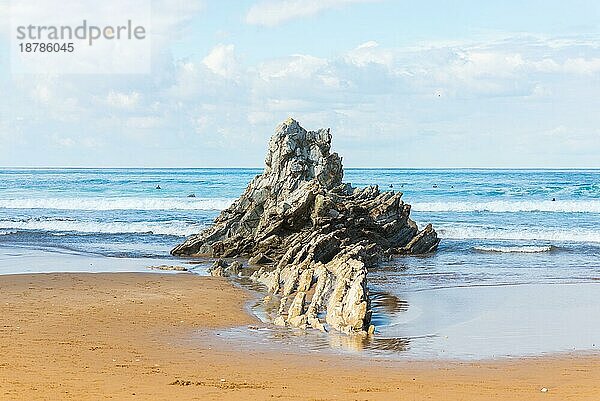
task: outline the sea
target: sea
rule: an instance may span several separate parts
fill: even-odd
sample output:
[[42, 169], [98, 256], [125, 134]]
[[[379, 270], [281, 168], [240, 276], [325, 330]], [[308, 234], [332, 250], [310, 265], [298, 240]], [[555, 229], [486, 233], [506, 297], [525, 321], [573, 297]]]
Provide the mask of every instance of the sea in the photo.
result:
[[[530, 356], [564, 352], [594, 352], [600, 341], [600, 170], [402, 169], [345, 169], [344, 181], [359, 187], [377, 184], [381, 190], [402, 191], [404, 201], [412, 205], [411, 217], [421, 226], [431, 222], [443, 241], [433, 255], [398, 257], [369, 272], [369, 284], [374, 307], [375, 340], [349, 342], [336, 336], [319, 337], [313, 350], [336, 348], [350, 352], [380, 352], [415, 358], [477, 359]], [[206, 274], [206, 263], [194, 265], [169, 255], [170, 248], [209, 225], [217, 215], [237, 198], [260, 169], [0, 169], [0, 273], [149, 271], [152, 266], [184, 264], [198, 274]], [[270, 331], [262, 337], [277, 337]]]

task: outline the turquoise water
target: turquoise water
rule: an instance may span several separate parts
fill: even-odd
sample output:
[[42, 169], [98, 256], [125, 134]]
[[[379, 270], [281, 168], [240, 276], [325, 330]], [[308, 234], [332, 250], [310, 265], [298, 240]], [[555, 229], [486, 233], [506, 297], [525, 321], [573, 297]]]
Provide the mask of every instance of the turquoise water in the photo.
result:
[[[408, 339], [430, 351], [444, 346], [432, 340], [445, 332], [453, 333], [446, 344], [460, 344], [454, 338], [470, 338], [448, 322], [463, 322], [463, 329], [475, 333], [473, 322], [481, 322], [481, 328], [500, 330], [511, 319], [499, 312], [514, 308], [514, 321], [523, 323], [506, 331], [513, 336], [534, 339], [529, 351], [550, 350], [591, 349], [600, 327], [590, 327], [589, 315], [600, 313], [596, 306], [563, 308], [563, 319], [579, 316], [581, 327], [568, 320], [581, 333], [594, 332], [574, 345], [556, 340], [560, 335], [554, 327], [552, 341], [544, 341], [527, 329], [534, 318], [527, 320], [515, 302], [509, 304], [502, 298], [519, 299], [519, 305], [530, 297], [532, 309], [552, 302], [568, 288], [572, 304], [581, 306], [576, 285], [593, 286], [586, 294], [596, 294], [600, 277], [600, 170], [570, 171], [516, 170], [444, 170], [346, 169], [345, 180], [356, 186], [378, 184], [380, 188], [404, 192], [404, 201], [412, 205], [412, 217], [421, 225], [432, 222], [442, 239], [438, 253], [424, 257], [403, 257], [387, 263], [369, 273], [370, 289], [374, 293], [375, 323], [383, 337]], [[169, 250], [187, 235], [196, 233], [206, 226], [243, 191], [248, 182], [262, 170], [255, 169], [4, 169], [0, 171], [0, 273], [43, 271], [142, 271], [149, 265], [183, 263], [169, 255]], [[482, 288], [493, 288], [487, 299], [481, 295]], [[501, 354], [503, 341], [493, 352]], [[485, 355], [473, 349], [466, 354]]]
[[[421, 225], [432, 222], [443, 240], [438, 253], [426, 258], [401, 258], [372, 273], [371, 283], [383, 286], [392, 279], [402, 288], [419, 289], [460, 285], [586, 280], [598, 278], [600, 264], [600, 171], [480, 170], [434, 170], [348, 169], [344, 179], [358, 187], [376, 183], [381, 188], [404, 192], [404, 200], [412, 205], [412, 217]], [[0, 247], [23, 247], [122, 258], [170, 258], [168, 251], [186, 236], [200, 231], [224, 208], [240, 195], [249, 181], [262, 170], [256, 169], [21, 169], [17, 170], [0, 170]]]
[[[443, 239], [438, 254], [427, 258], [402, 258], [373, 275], [374, 283], [389, 277], [390, 270], [401, 277], [402, 285], [416, 288], [478, 282], [510, 282], [582, 279], [598, 276], [600, 249], [600, 171], [478, 170], [410, 170], [346, 169], [345, 180], [359, 186], [378, 184], [380, 188], [404, 192], [404, 201], [412, 205], [412, 217], [421, 225], [431, 221]], [[0, 170], [0, 245], [12, 247], [34, 247], [124, 258], [169, 258], [168, 251], [186, 236], [197, 232], [210, 223], [215, 216], [241, 194], [248, 182], [262, 170], [256, 169], [37, 169], [33, 170]], [[412, 268], [422, 273], [434, 269], [437, 276], [413, 274]]]
[[[404, 192], [404, 200], [413, 206], [412, 217], [420, 224], [432, 222], [443, 239], [440, 251], [435, 257], [414, 262], [408, 258], [399, 262], [402, 267], [461, 264], [472, 266], [508, 267], [523, 264], [533, 267], [553, 265], [570, 270], [594, 268], [600, 247], [600, 171], [476, 170], [410, 170], [348, 169], [344, 179], [358, 187], [377, 183], [381, 188]], [[55, 169], [37, 170], [0, 170], [0, 244], [14, 246], [40, 246], [119, 257], [164, 257], [173, 245], [204, 227], [224, 208], [240, 195], [249, 181], [262, 170], [256, 169]]]

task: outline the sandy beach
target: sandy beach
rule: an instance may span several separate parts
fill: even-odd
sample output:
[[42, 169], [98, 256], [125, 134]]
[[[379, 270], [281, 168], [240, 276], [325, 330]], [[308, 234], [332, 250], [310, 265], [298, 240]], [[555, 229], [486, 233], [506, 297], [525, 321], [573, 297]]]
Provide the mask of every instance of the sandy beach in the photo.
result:
[[274, 350], [234, 351], [235, 343], [224, 346], [210, 330], [220, 328], [259, 324], [255, 318], [246, 313], [244, 306], [251, 296], [223, 279], [202, 277], [189, 274], [77, 274], [5, 275], [0, 279], [0, 400], [88, 400], [111, 399], [177, 400], [238, 399], [256, 400], [275, 399], [318, 400], [597, 400], [600, 380], [600, 359], [597, 354], [475, 362], [416, 362], [321, 354], [307, 355]]

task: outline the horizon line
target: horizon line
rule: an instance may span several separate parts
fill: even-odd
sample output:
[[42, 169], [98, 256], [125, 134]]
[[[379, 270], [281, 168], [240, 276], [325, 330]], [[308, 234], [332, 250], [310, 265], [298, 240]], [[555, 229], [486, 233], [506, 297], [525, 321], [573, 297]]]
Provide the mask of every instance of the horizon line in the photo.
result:
[[[106, 166], [0, 166], [0, 170], [198, 170], [202, 169], [225, 170], [262, 170], [265, 166], [257, 167], [162, 167], [158, 166], [152, 167], [116, 166], [112, 167]], [[571, 171], [594, 170], [600, 170], [600, 167], [343, 167], [344, 170], [528, 170], [530, 171], [537, 170], [558, 171], [556, 170]]]

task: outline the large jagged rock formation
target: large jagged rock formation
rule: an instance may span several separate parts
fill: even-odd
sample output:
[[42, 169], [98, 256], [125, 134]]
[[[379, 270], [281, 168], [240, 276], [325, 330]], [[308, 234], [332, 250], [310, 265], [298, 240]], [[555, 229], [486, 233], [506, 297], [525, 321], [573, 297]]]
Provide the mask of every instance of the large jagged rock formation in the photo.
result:
[[[361, 189], [342, 183], [343, 172], [341, 159], [337, 153], [330, 153], [331, 135], [329, 130], [307, 131], [295, 120], [289, 119], [277, 127], [269, 143], [264, 172], [252, 180], [242, 196], [216, 218], [213, 225], [197, 235], [191, 237], [171, 251], [173, 255], [207, 255], [218, 258], [237, 257], [249, 257], [251, 263], [261, 267], [252, 274], [252, 279], [266, 285], [270, 292], [281, 297], [279, 311], [274, 323], [299, 327], [312, 327], [324, 330], [329, 327], [346, 332], [369, 331], [370, 309], [367, 285], [367, 269], [382, 259], [401, 254], [421, 254], [434, 251], [440, 241], [430, 224], [421, 231], [409, 217], [411, 207], [401, 200], [402, 194], [397, 192], [381, 192], [376, 185]], [[218, 262], [215, 274], [223, 275], [228, 271], [227, 264]]]

